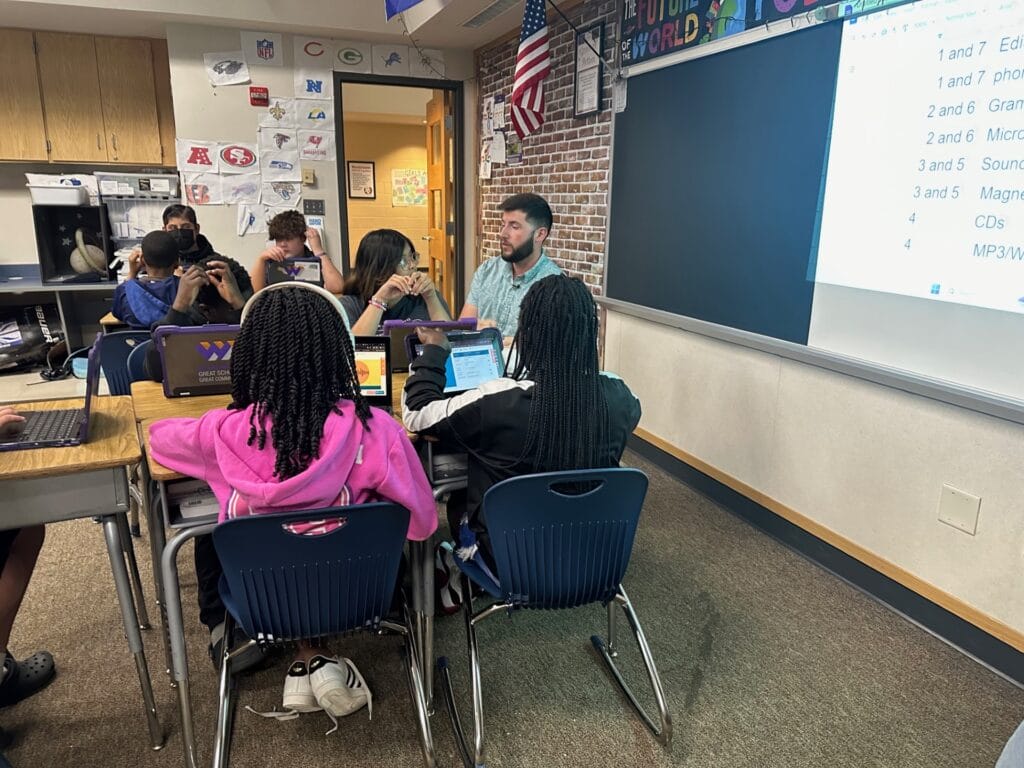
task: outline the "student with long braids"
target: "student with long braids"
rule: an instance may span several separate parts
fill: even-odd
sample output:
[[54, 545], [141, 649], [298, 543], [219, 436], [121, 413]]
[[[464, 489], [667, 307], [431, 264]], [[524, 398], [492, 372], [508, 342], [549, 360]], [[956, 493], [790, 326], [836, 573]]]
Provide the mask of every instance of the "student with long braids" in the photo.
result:
[[[208, 482], [220, 504], [219, 521], [248, 515], [293, 510], [307, 510], [384, 500], [398, 503], [410, 510], [409, 540], [425, 540], [437, 528], [436, 511], [428, 481], [404, 429], [387, 412], [369, 407], [360, 393], [355, 364], [353, 342], [341, 304], [322, 287], [290, 281], [266, 287], [246, 303], [231, 360], [232, 401], [226, 409], [213, 410], [202, 417], [168, 419], [155, 423], [150, 430], [152, 456], [166, 467]], [[334, 717], [350, 714], [371, 702], [370, 693], [352, 661], [334, 658], [313, 643], [302, 644], [285, 680], [284, 709], [294, 712], [325, 710]], [[334, 530], [337, 520], [302, 525], [297, 532], [313, 535]]]
[[[540, 279], [529, 290], [522, 303], [511, 358], [517, 361], [511, 375], [488, 382], [475, 389], [447, 399], [444, 394], [445, 362], [451, 349], [444, 334], [436, 329], [418, 328], [419, 339], [426, 345], [422, 355], [412, 362], [403, 397], [403, 418], [406, 428], [463, 448], [469, 452], [468, 483], [465, 510], [449, 509], [449, 523], [464, 545], [470, 532], [490, 566], [494, 567], [480, 506], [486, 489], [501, 480], [528, 473], [617, 466], [628, 438], [640, 419], [640, 403], [621, 379], [598, 369], [598, 319], [595, 302], [583, 281], [558, 274]], [[471, 557], [473, 550], [459, 555]]]

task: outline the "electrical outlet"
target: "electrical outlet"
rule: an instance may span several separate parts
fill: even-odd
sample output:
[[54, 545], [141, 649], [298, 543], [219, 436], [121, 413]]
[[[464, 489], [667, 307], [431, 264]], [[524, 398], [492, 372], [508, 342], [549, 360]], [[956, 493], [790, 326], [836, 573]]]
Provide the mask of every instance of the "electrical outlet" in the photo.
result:
[[325, 216], [325, 201], [322, 199], [317, 199], [305, 198], [303, 201], [303, 213], [308, 216], [312, 215]]
[[975, 536], [980, 508], [981, 498], [944, 483], [941, 488], [938, 512], [938, 519], [946, 524]]
[[314, 168], [303, 167], [301, 172], [302, 184], [308, 186], [312, 186], [316, 184], [316, 174]]

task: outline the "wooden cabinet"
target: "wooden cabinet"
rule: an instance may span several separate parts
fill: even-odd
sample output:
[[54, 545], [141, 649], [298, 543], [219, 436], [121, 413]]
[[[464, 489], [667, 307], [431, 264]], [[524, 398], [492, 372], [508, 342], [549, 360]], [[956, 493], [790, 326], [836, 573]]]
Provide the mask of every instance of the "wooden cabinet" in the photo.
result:
[[[34, 32], [35, 47], [32, 55], [32, 32], [0, 29], [0, 114], [15, 114], [14, 129], [0, 139], [0, 160], [23, 159], [48, 159], [53, 162], [91, 162], [157, 165], [174, 162], [174, 129], [166, 45], [165, 41], [44, 32]], [[38, 115], [32, 119], [33, 93]]]
[[11, 160], [46, 160], [47, 156], [43, 115], [31, 32], [22, 30], [0, 30], [0, 115], [4, 116], [6, 129], [0, 132], [0, 158]]
[[114, 162], [161, 163], [161, 150], [154, 81], [152, 53], [148, 40], [124, 38], [95, 37], [96, 57], [108, 158]]
[[105, 138], [105, 131], [96, 62], [94, 36], [62, 33], [36, 33], [37, 54], [51, 161], [109, 161]]

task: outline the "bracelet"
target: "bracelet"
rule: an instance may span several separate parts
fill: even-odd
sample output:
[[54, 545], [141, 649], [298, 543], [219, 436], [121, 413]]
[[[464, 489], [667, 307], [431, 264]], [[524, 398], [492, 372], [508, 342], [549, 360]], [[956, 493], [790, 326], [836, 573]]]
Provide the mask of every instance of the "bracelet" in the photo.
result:
[[387, 303], [381, 300], [371, 297], [367, 303], [378, 308], [383, 312], [387, 311], [388, 307]]

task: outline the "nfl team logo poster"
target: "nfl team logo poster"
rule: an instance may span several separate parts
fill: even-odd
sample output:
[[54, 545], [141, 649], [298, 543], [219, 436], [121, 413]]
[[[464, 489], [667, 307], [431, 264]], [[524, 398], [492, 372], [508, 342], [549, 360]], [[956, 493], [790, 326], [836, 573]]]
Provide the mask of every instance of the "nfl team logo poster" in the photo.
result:
[[241, 32], [242, 48], [246, 62], [250, 66], [283, 66], [282, 34], [278, 33]]

